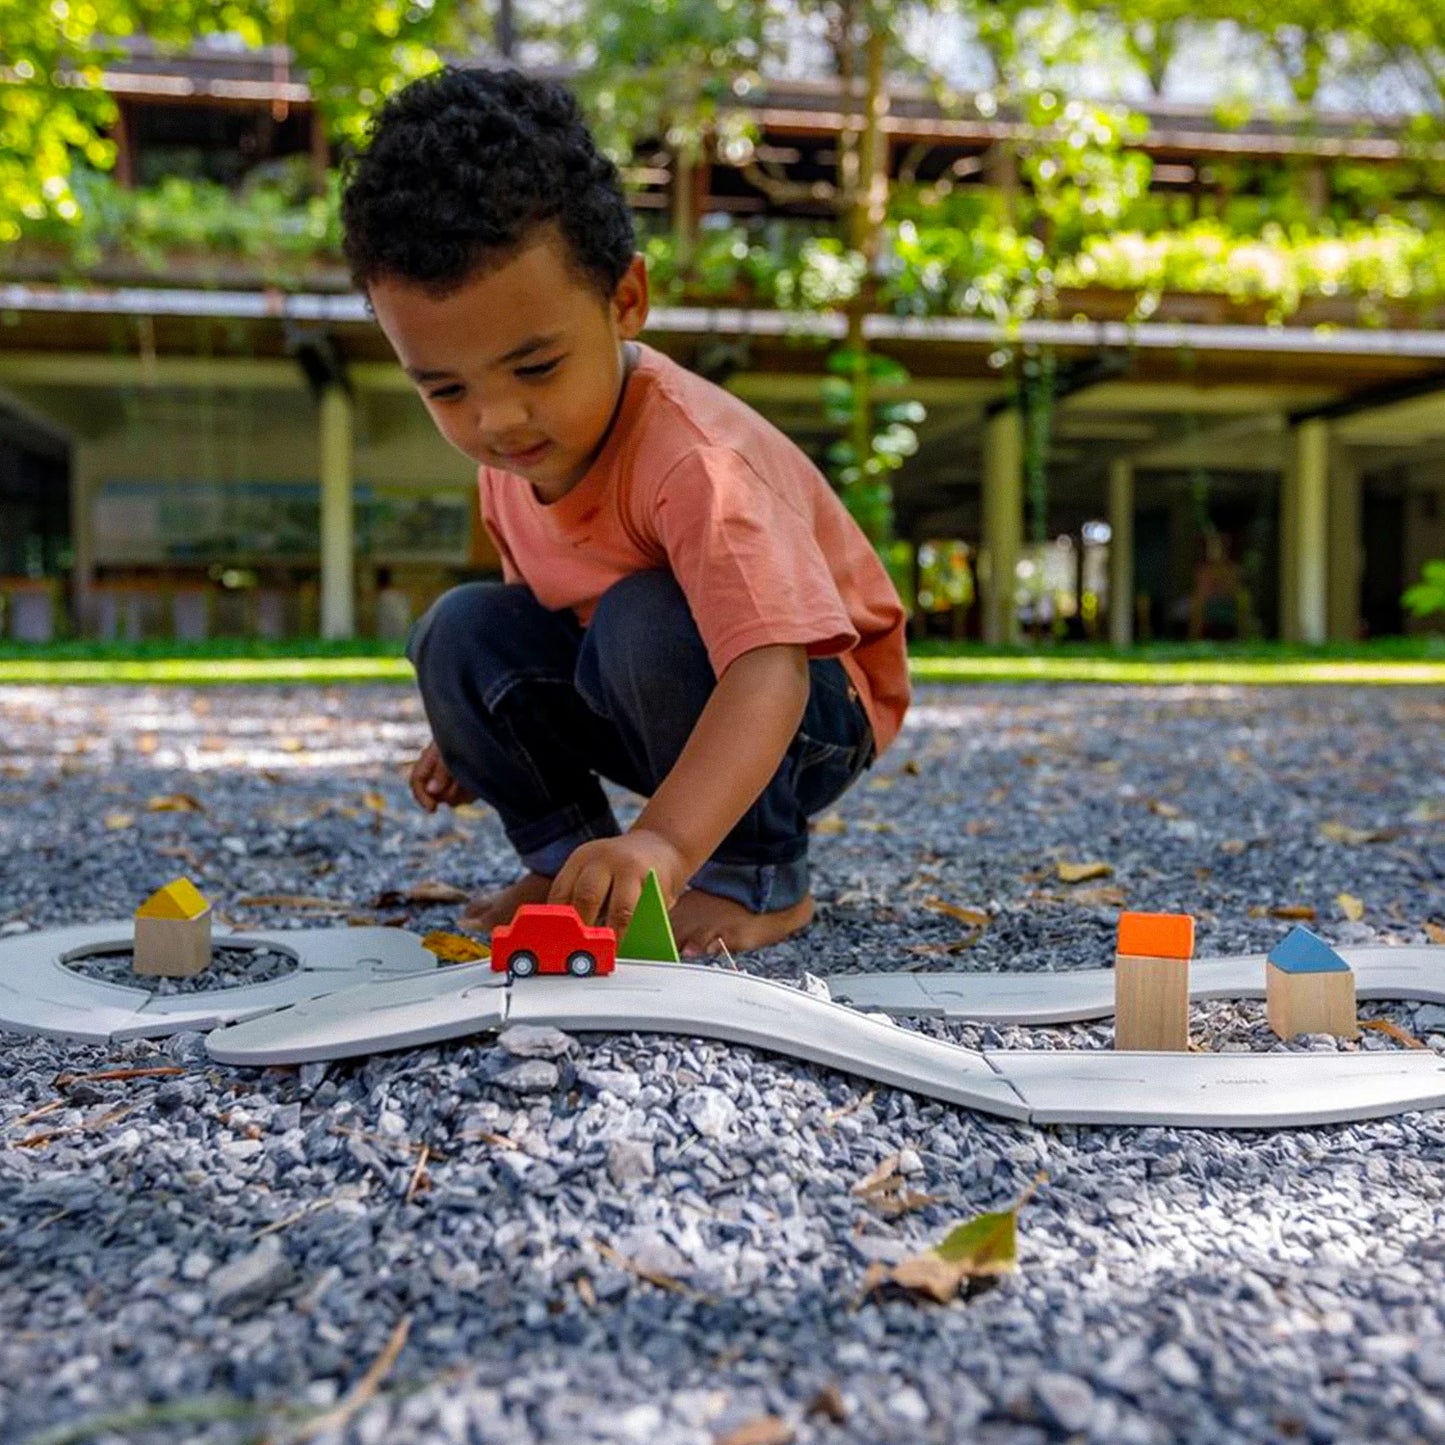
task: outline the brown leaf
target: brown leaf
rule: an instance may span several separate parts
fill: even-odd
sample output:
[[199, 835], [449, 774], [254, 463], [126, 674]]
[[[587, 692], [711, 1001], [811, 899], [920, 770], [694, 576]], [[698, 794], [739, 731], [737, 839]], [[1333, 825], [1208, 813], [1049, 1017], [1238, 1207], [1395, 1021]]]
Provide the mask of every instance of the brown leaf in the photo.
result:
[[1424, 925], [1424, 931], [1431, 942], [1438, 945], [1445, 945], [1445, 926], [1427, 920]]
[[133, 813], [118, 810], [106, 813], [102, 818], [104, 828], [109, 831], [118, 831], [131, 828], [135, 821]]
[[1368, 1029], [1382, 1033], [1409, 1048], [1427, 1051], [1429, 1047], [1425, 1042], [1389, 1020], [1359, 1020], [1359, 1028]]
[[902, 771], [909, 776], [919, 776], [922, 772], [922, 765], [915, 759], [908, 759], [903, 765]]
[[1177, 806], [1161, 800], [1154, 799], [1149, 802], [1148, 806], [1151, 813], [1169, 819], [1176, 819], [1182, 817], [1182, 810]]
[[1327, 821], [1321, 825], [1319, 831], [1322, 836], [1330, 840], [1348, 846], [1359, 846], [1376, 842], [1388, 841], [1398, 835], [1398, 830], [1390, 829], [1358, 829], [1338, 821]]
[[423, 936], [421, 945], [444, 963], [465, 964], [488, 958], [492, 955], [488, 946], [466, 936], [442, 931], [432, 931]]
[[1059, 879], [1065, 883], [1073, 884], [1112, 876], [1114, 871], [1113, 866], [1102, 861], [1076, 862], [1061, 862], [1056, 863], [1056, 872]]
[[901, 1155], [895, 1152], [884, 1159], [866, 1176], [852, 1187], [850, 1192], [855, 1195], [864, 1196], [875, 1191], [888, 1180], [896, 1175]]
[[762, 1416], [747, 1422], [723, 1435], [715, 1437], [715, 1445], [791, 1445], [796, 1438], [796, 1431], [777, 1416]]
[[1313, 921], [1317, 918], [1317, 911], [1314, 907], [1306, 905], [1280, 905], [1268, 908], [1268, 915], [1281, 920], [1306, 922]]
[[146, 805], [148, 812], [205, 812], [204, 805], [192, 795], [187, 793], [158, 794], [149, 798]]
[[469, 895], [465, 890], [438, 880], [426, 879], [418, 882], [405, 889], [403, 896], [406, 902], [420, 904], [445, 904], [465, 902]]
[[896, 1193], [883, 1191], [877, 1198], [870, 1200], [884, 1215], [896, 1218], [926, 1207], [931, 1204], [942, 1202], [942, 1197], [899, 1188]]
[[1229, 856], [1240, 856], [1249, 846], [1245, 840], [1237, 839], [1227, 839], [1220, 843], [1220, 851]]
[[1365, 905], [1361, 899], [1348, 893], [1341, 893], [1336, 896], [1335, 901], [1344, 917], [1351, 922], [1359, 922], [1363, 917], [1365, 910]]
[[821, 1388], [807, 1406], [805, 1414], [809, 1416], [823, 1415], [833, 1423], [840, 1424], [846, 1423], [847, 1411], [840, 1391], [836, 1384], [830, 1383]]
[[840, 835], [846, 832], [847, 828], [846, 822], [838, 812], [834, 811], [824, 815], [814, 821], [811, 825], [811, 830], [814, 834], [822, 836]]
[[890, 1267], [874, 1261], [866, 1272], [857, 1303], [884, 1283], [890, 1283], [943, 1304], [952, 1301], [965, 1281], [996, 1276], [1014, 1270], [1017, 1260], [1017, 1215], [1044, 1176], [1040, 1173], [1010, 1209], [982, 1214], [953, 1228], [937, 1246]]
[[329, 912], [343, 914], [351, 911], [354, 905], [348, 901], [314, 896], [290, 894], [267, 894], [242, 897], [234, 900], [233, 905], [239, 907], [272, 908], [301, 911]]
[[990, 916], [985, 910], [958, 905], [936, 896], [929, 896], [922, 900], [922, 906], [949, 916], [973, 929], [980, 930], [986, 928], [992, 920]]
[[385, 797], [379, 792], [371, 790], [363, 792], [361, 799], [362, 807], [378, 813], [384, 813], [388, 807]]
[[1126, 895], [1123, 888], [1115, 884], [1102, 884], [1093, 887], [1079, 888], [1067, 895], [1067, 902], [1077, 906], [1092, 907], [1122, 907], [1126, 901]]

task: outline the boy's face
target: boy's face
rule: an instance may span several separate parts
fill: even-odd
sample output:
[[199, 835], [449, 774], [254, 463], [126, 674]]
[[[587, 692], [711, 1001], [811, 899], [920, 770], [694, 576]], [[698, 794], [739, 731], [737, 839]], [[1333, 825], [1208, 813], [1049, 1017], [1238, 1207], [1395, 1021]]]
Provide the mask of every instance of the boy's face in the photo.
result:
[[562, 239], [551, 229], [499, 266], [476, 274], [440, 299], [413, 283], [383, 277], [370, 285], [369, 297], [377, 319], [442, 434], [459, 451], [480, 464], [511, 471], [527, 480], [544, 503], [557, 500], [579, 481], [605, 440], [625, 378], [623, 343], [640, 333], [648, 311], [648, 289], [644, 261], [637, 255], [611, 298], [605, 302], [569, 262]]

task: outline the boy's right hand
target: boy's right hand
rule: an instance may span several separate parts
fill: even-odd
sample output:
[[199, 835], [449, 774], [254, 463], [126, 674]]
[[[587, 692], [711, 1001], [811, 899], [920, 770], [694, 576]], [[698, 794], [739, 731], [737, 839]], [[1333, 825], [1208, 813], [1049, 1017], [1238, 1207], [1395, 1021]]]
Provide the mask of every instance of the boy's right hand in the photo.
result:
[[412, 794], [421, 807], [431, 814], [441, 804], [457, 806], [474, 800], [476, 795], [465, 788], [450, 772], [443, 761], [434, 741], [429, 741], [411, 768], [409, 781]]

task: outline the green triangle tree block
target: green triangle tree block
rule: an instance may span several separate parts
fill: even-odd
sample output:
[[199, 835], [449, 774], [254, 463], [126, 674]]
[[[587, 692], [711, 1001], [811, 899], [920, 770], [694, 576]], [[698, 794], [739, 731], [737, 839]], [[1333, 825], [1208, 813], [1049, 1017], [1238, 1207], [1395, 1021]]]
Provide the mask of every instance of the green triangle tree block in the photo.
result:
[[618, 946], [618, 958], [648, 961], [680, 962], [668, 914], [655, 872], [650, 871], [646, 879], [634, 914]]

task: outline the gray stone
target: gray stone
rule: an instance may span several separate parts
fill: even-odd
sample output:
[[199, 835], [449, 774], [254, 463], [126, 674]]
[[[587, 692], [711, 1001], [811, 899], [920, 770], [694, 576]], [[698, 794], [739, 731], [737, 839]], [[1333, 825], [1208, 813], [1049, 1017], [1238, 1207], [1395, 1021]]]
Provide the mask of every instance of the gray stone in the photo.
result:
[[498, 1072], [495, 1078], [496, 1083], [520, 1093], [543, 1093], [555, 1091], [558, 1087], [560, 1076], [557, 1066], [546, 1059], [525, 1059]]
[[1034, 1386], [1035, 1394], [1045, 1419], [1064, 1432], [1071, 1434], [1087, 1430], [1094, 1413], [1095, 1405], [1094, 1392], [1086, 1381], [1066, 1373], [1047, 1370], [1036, 1379]]
[[728, 1096], [715, 1088], [701, 1086], [691, 1090], [678, 1100], [677, 1111], [701, 1136], [715, 1140], [721, 1139], [728, 1132], [737, 1116], [737, 1107]]
[[216, 1309], [228, 1313], [237, 1313], [262, 1305], [289, 1285], [293, 1277], [293, 1270], [274, 1236], [269, 1236], [248, 1253], [233, 1259], [210, 1273], [208, 1283], [211, 1300]]
[[620, 1188], [654, 1179], [656, 1172], [652, 1143], [643, 1140], [627, 1139], [615, 1139], [609, 1142], [607, 1150], [607, 1171], [612, 1182]]
[[576, 1051], [577, 1040], [557, 1028], [546, 1025], [514, 1024], [506, 1028], [498, 1037], [499, 1046], [515, 1057], [527, 1059], [558, 1059]]

